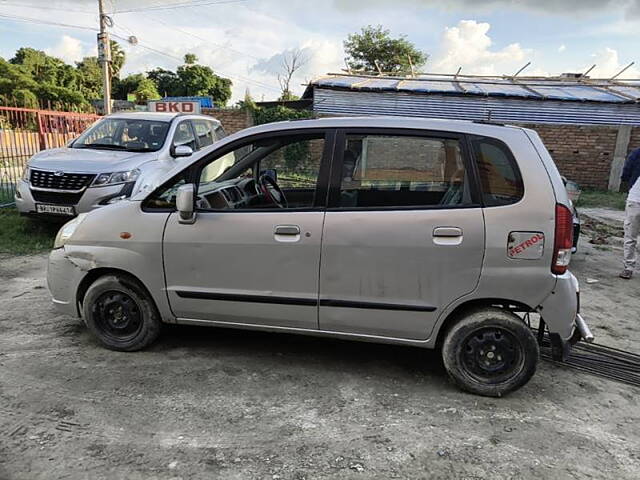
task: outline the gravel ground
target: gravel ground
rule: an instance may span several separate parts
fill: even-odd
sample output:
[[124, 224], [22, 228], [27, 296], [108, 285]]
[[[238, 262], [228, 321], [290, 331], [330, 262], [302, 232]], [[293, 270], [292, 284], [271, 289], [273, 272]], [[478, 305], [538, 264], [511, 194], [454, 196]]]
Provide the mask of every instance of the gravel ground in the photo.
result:
[[[462, 393], [449, 383], [437, 353], [410, 348], [218, 329], [171, 327], [149, 351], [127, 354], [101, 349], [78, 320], [55, 314], [44, 283], [46, 256], [0, 258], [0, 479], [212, 479], [418, 478], [441, 479], [600, 478], [637, 479], [640, 471], [640, 390], [543, 362], [531, 383], [504, 399], [489, 399]], [[626, 283], [618, 278], [620, 248], [583, 244], [571, 267], [583, 283], [583, 311], [599, 342], [637, 352], [640, 335], [640, 277]]]

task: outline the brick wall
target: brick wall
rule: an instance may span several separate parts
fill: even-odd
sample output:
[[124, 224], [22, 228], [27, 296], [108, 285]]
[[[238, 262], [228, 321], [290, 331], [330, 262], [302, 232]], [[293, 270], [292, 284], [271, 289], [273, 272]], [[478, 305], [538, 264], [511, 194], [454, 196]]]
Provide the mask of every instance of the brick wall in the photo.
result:
[[576, 182], [583, 188], [607, 189], [611, 165], [614, 155], [618, 128], [611, 126], [588, 126], [540, 124], [532, 125], [522, 125], [536, 130], [553, 158], [562, 175]]
[[253, 118], [250, 112], [240, 109], [203, 109], [203, 114], [209, 115], [214, 117], [220, 121], [227, 134], [231, 134], [254, 125]]

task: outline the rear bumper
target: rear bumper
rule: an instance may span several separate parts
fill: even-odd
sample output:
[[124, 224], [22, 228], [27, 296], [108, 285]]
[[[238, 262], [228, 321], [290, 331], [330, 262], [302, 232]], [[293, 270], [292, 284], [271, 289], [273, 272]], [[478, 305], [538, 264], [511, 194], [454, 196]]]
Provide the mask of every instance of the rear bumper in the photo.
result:
[[562, 275], [558, 275], [556, 285], [553, 291], [542, 303], [538, 308], [542, 321], [541, 326], [546, 326], [548, 330], [552, 348], [552, 355], [555, 360], [566, 360], [571, 350], [571, 346], [581, 339], [589, 342], [593, 342], [593, 337], [586, 322], [579, 312], [580, 308], [580, 292], [578, 280], [569, 271]]

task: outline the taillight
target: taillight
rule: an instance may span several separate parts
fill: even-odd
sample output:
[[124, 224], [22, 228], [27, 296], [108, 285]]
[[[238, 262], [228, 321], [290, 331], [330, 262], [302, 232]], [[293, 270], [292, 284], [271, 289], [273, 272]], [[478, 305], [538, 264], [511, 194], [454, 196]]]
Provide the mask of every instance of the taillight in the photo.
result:
[[571, 253], [573, 245], [573, 216], [571, 210], [567, 207], [561, 204], [556, 204], [555, 229], [554, 251], [551, 271], [555, 274], [563, 274], [567, 271], [571, 258]]

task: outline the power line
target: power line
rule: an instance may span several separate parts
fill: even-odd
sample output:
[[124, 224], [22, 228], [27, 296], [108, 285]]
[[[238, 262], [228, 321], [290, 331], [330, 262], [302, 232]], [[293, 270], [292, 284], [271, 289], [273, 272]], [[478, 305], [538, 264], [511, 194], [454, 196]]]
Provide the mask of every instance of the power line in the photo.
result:
[[[248, 83], [252, 83], [257, 86], [270, 90], [280, 92], [280, 89], [240, 75], [230, 75], [226, 73], [221, 70], [216, 68], [216, 72], [226, 77], [233, 79], [244, 81]], [[152, 52], [165, 57], [172, 59], [181, 63], [185, 60], [180, 57], [174, 55], [144, 44], [138, 43], [136, 46]], [[114, 33], [110, 35], [125, 41], [128, 41], [128, 39], [124, 37]]]
[[20, 3], [5, 2], [0, 0], [0, 6], [11, 6], [27, 8], [42, 10], [61, 11], [80, 13], [87, 14], [95, 14], [95, 12], [85, 10], [66, 8], [52, 7], [39, 5], [35, 5]]
[[97, 31], [97, 28], [85, 26], [68, 24], [27, 17], [17, 16], [12, 15], [0, 14], [0, 18], [4, 18], [16, 21], [27, 22], [41, 24], [56, 26], [67, 28], [72, 28], [93, 31]]
[[155, 11], [172, 9], [183, 8], [189, 8], [202, 6], [226, 4], [245, 2], [249, 0], [217, 0], [213, 1], [206, 1], [197, 3], [189, 2], [184, 2], [169, 4], [158, 4], [149, 6], [125, 10], [117, 10], [112, 13], [129, 13], [147, 11]]

